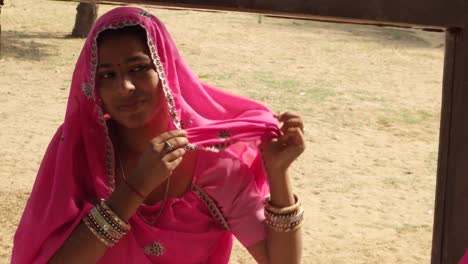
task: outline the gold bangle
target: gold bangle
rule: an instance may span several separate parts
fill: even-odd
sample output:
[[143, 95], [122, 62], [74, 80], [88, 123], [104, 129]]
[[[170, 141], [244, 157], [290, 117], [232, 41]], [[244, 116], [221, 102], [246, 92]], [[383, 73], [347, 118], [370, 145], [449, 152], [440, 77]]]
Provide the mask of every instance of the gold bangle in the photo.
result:
[[269, 211], [266, 207], [264, 211], [265, 215], [266, 216], [270, 216], [280, 218], [288, 218], [296, 215], [302, 212], [303, 210], [301, 205], [300, 207], [296, 208], [298, 209], [288, 214], [282, 214], [274, 213], [270, 211]]
[[91, 223], [90, 223], [88, 218], [86, 216], [83, 220], [83, 221], [87, 227], [94, 235], [98, 240], [108, 247], [112, 247], [114, 245], [111, 242], [107, 241], [104, 237], [99, 234], [97, 230], [95, 230]]
[[120, 217], [115, 214], [108, 206], [105, 202], [104, 200], [101, 200], [99, 204], [104, 210], [104, 212], [108, 214], [123, 231], [126, 232], [130, 230], [130, 225], [122, 220], [121, 221]]
[[123, 230], [121, 226], [119, 226], [105, 210], [100, 204], [97, 204], [95, 207], [101, 217], [102, 217], [118, 232], [124, 234], [126, 234], [126, 231]]
[[270, 228], [276, 231], [281, 232], [289, 232], [294, 231], [300, 228], [304, 223], [304, 210], [298, 197], [294, 194], [295, 204], [287, 207], [280, 208], [276, 207], [271, 204], [271, 200], [269, 196], [266, 197], [265, 202], [264, 214], [265, 216], [265, 224]]
[[265, 199], [265, 209], [270, 212], [272, 213], [281, 215], [294, 213], [294, 212], [298, 210], [301, 205], [299, 198], [294, 193], [295, 204], [292, 205], [287, 207], [281, 207], [283, 208], [276, 207], [271, 204], [271, 199], [269, 194]]
[[109, 235], [115, 239], [119, 239], [125, 235], [125, 233], [120, 232], [113, 227], [111, 223], [102, 216], [95, 206], [91, 211], [90, 213], [92, 216], [96, 221]]
[[113, 244], [117, 243], [118, 241], [118, 239], [113, 238], [103, 227], [99, 225], [97, 221], [95, 220], [93, 216], [89, 214], [87, 217], [87, 219], [92, 226], [93, 226], [95, 231], [96, 231], [104, 238], [109, 242]]

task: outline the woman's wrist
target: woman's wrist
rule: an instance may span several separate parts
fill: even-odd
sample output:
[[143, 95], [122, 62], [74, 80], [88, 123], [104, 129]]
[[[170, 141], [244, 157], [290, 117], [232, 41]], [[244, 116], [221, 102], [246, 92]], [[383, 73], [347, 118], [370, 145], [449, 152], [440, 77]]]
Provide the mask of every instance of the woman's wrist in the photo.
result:
[[280, 207], [284, 207], [292, 205], [295, 203], [294, 195], [292, 189], [291, 182], [286, 171], [278, 171], [274, 172], [270, 172], [268, 176], [270, 189], [270, 194], [271, 204]]
[[143, 203], [143, 199], [125, 184], [119, 184], [116, 188], [106, 201], [107, 205], [124, 221], [127, 222], [135, 214], [139, 207]]

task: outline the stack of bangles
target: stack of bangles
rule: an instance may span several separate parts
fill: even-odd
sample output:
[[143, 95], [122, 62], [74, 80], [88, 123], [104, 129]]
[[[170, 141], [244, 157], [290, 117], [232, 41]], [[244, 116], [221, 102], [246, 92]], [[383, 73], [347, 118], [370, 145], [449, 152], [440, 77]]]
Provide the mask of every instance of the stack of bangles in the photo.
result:
[[304, 223], [304, 211], [298, 198], [295, 194], [294, 196], [295, 204], [287, 207], [280, 208], [276, 207], [271, 204], [271, 200], [269, 196], [266, 197], [265, 202], [265, 206], [264, 213], [266, 218], [265, 223], [271, 228], [276, 231], [283, 232], [290, 232], [296, 230], [301, 227]]
[[107, 246], [111, 247], [130, 230], [130, 226], [118, 217], [107, 205], [102, 199], [90, 212], [83, 220], [85, 224], [94, 235], [103, 243]]

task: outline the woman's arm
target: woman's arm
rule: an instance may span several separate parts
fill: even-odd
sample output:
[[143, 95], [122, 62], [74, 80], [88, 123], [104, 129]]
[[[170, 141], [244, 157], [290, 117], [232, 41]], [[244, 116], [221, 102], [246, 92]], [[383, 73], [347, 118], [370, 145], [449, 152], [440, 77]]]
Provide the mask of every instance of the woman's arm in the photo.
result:
[[[267, 236], [268, 256], [269, 254], [270, 263], [300, 263], [302, 250], [301, 228], [288, 232], [282, 232], [276, 231], [272, 228], [268, 228]], [[271, 178], [280, 179], [270, 183], [271, 203], [273, 205], [280, 208], [287, 207], [295, 204], [295, 200], [293, 194], [289, 177], [285, 172], [277, 172], [277, 176], [273, 174]]]
[[[163, 182], [173, 171], [180, 163], [185, 152], [184, 148], [188, 143], [186, 136], [186, 132], [181, 130], [174, 130], [165, 133], [151, 140], [141, 156], [138, 164], [131, 175], [127, 180], [128, 184], [119, 184], [106, 201], [109, 208], [123, 221], [127, 223], [130, 218], [135, 214], [139, 206], [143, 201], [145, 196], [149, 194]], [[108, 247], [96, 237], [84, 222], [81, 222], [72, 233], [51, 259], [49, 263], [96, 263], [105, 253]], [[166, 149], [165, 141], [169, 141], [173, 148], [169, 150]], [[130, 188], [131, 185], [134, 189]]]
[[[280, 138], [274, 140], [264, 147], [263, 152], [263, 156], [270, 186], [270, 205], [276, 208], [284, 208], [292, 206], [296, 203], [288, 173], [288, 169], [295, 159], [305, 150], [305, 146], [303, 132], [303, 122], [299, 116], [291, 113], [284, 113], [277, 116], [278, 120], [284, 124], [281, 128], [282, 134]], [[260, 263], [300, 263], [302, 250], [301, 228], [300, 227], [291, 231], [277, 231], [267, 224], [267, 236], [265, 240], [252, 246], [247, 248], [256, 261]]]
[[[50, 264], [59, 263], [79, 263], [83, 264], [90, 263], [95, 263], [104, 255], [108, 248], [108, 247], [98, 240], [98, 239], [82, 221], [75, 229], [59, 250], [55, 254], [49, 262]], [[124, 184], [118, 186], [108, 199], [106, 203], [123, 221], [128, 222], [131, 216], [135, 213], [142, 201], [141, 198], [125, 185]]]
[[[258, 243], [247, 248], [248, 251], [257, 262], [263, 264], [287, 263], [289, 264], [300, 263], [302, 250], [301, 228], [295, 230], [290, 232], [279, 232], [267, 226], [267, 235], [266, 239]], [[270, 187], [271, 203], [277, 207], [285, 207], [293, 205], [295, 201], [291, 189], [290, 179], [285, 174], [281, 175], [271, 175], [283, 180], [283, 182], [278, 181], [270, 183]]]

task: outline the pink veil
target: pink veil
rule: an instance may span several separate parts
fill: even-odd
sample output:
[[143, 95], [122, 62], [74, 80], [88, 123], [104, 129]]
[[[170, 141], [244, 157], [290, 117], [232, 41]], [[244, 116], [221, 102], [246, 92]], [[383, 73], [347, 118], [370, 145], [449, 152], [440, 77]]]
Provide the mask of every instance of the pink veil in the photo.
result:
[[156, 17], [137, 7], [119, 7], [108, 12], [98, 19], [87, 39], [75, 67], [64, 123], [59, 127], [46, 152], [14, 239], [12, 263], [46, 263], [79, 223], [98, 199], [107, 197], [114, 189], [114, 151], [99, 99], [96, 95], [94, 81], [97, 63], [97, 37], [103, 30], [135, 25], [139, 25], [146, 29], [149, 47], [153, 61], [160, 78], [170, 114], [170, 129], [183, 128], [188, 132], [191, 148], [214, 151], [228, 151], [250, 167], [255, 176], [257, 186], [264, 192], [268, 191], [266, 179], [258, 151], [259, 142], [276, 137], [279, 133], [278, 123], [272, 112], [262, 104], [239, 96], [229, 94], [201, 82], [182, 59], [165, 27]]

